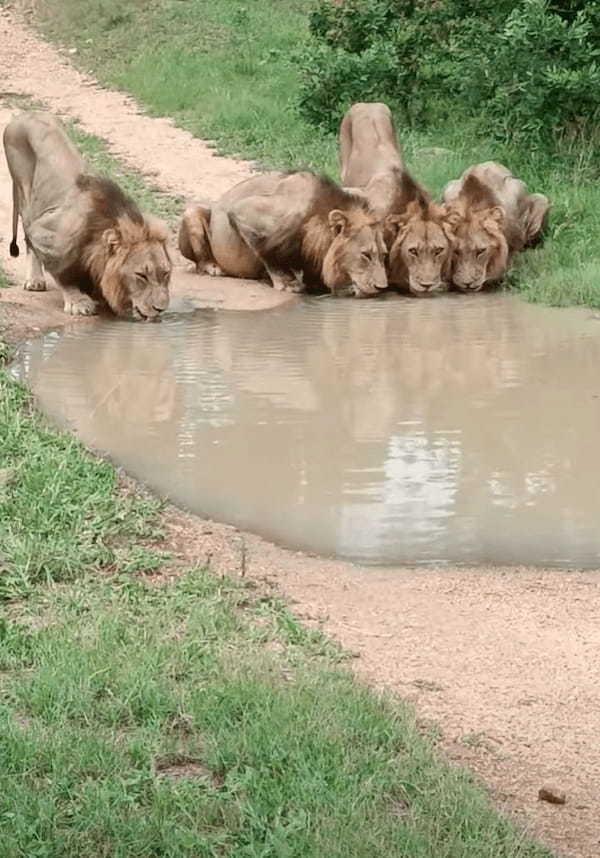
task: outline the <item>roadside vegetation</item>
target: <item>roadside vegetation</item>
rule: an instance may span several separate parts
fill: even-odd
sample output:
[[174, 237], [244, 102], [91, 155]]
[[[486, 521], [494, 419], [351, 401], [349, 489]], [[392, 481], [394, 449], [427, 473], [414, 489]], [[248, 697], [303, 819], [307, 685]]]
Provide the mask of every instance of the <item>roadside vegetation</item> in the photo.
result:
[[[318, 632], [302, 626], [278, 598], [246, 581], [221, 579], [174, 553], [165, 537], [162, 503], [126, 481], [112, 465], [88, 453], [74, 438], [53, 428], [35, 409], [30, 396], [5, 367], [11, 350], [0, 341], [0, 819], [3, 858], [98, 858], [229, 856], [237, 858], [408, 856], [420, 858], [550, 858], [548, 850], [529, 841], [492, 807], [484, 792], [465, 771], [447, 765], [436, 753], [434, 736], [419, 731], [410, 707], [366, 689], [348, 670], [347, 655]], [[113, 160], [102, 142], [71, 125], [70, 133], [93, 166], [112, 175], [148, 209], [170, 218], [178, 203], [144, 185], [142, 178]]]
[[544, 192], [554, 201], [546, 245], [519, 257], [508, 284], [530, 300], [559, 305], [582, 304], [600, 307], [600, 189], [595, 135], [598, 93], [596, 64], [598, 19], [594, 3], [573, 2], [557, 4], [528, 0], [481, 4], [476, 8], [459, 0], [399, 4], [392, 0], [349, 0], [337, 5], [325, 0], [255, 0], [251, 4], [224, 0], [137, 0], [125, 6], [117, 0], [38, 0], [34, 22], [51, 38], [78, 51], [74, 59], [106, 84], [132, 92], [150, 112], [170, 115], [194, 134], [214, 140], [221, 151], [252, 158], [269, 167], [309, 166], [337, 176], [336, 131], [344, 109], [354, 100], [383, 99], [392, 105], [408, 166], [435, 194], [472, 163], [492, 159], [505, 163], [535, 191]]

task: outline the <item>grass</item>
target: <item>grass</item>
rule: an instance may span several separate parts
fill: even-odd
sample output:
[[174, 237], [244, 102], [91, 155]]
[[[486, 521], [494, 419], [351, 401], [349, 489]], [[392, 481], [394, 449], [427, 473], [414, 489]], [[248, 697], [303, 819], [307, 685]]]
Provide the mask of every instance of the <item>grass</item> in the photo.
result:
[[[132, 0], [125, 8], [119, 0], [38, 0], [36, 21], [48, 36], [78, 50], [75, 59], [106, 84], [132, 92], [150, 113], [170, 115], [194, 134], [215, 140], [221, 151], [253, 158], [270, 167], [310, 166], [337, 176], [336, 139], [309, 126], [295, 110], [299, 78], [294, 56], [300, 42], [307, 37], [307, 12], [313, 0], [253, 0], [252, 4], [222, 0]], [[600, 184], [591, 180], [590, 159], [585, 151], [562, 152], [554, 157], [507, 149], [481, 137], [473, 126], [441, 127], [434, 132], [418, 133], [399, 128], [406, 159], [416, 176], [437, 194], [449, 179], [457, 177], [469, 164], [490, 159], [503, 161], [534, 190], [546, 193], [553, 201], [551, 226], [545, 247], [521, 256], [507, 284], [532, 301], [564, 306], [574, 304], [600, 306], [600, 255], [597, 239], [600, 228]], [[421, 150], [433, 146], [449, 149], [448, 155], [432, 157]]]
[[[77, 441], [44, 425], [32, 414], [28, 394], [3, 371], [0, 375], [0, 532], [0, 600], [26, 596], [39, 583], [74, 580], [89, 568], [112, 570], [123, 568], [131, 554], [142, 547], [141, 539], [151, 536], [157, 521], [158, 502], [151, 498], [125, 497], [119, 493], [116, 472], [110, 464], [89, 456]], [[143, 552], [142, 568], [152, 569], [159, 559]]]
[[16, 605], [0, 627], [0, 667], [3, 676], [0, 709], [0, 817], [3, 821], [3, 857], [12, 858], [167, 856], [173, 858], [228, 855], [237, 858], [407, 856], [414, 858], [541, 858], [549, 853], [524, 841], [493, 811], [464, 772], [445, 766], [416, 729], [409, 711], [364, 690], [339, 663], [337, 652], [296, 624], [283, 607], [236, 583], [218, 580], [199, 570], [191, 570], [173, 583], [159, 585], [126, 575], [40, 590], [25, 603]]

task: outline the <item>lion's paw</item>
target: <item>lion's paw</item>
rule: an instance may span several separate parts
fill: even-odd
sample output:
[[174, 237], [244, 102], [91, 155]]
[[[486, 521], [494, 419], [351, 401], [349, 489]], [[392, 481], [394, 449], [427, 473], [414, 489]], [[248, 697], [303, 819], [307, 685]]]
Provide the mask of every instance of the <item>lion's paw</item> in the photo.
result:
[[280, 276], [276, 275], [272, 276], [272, 284], [274, 289], [278, 291], [297, 293], [301, 293], [305, 291], [305, 285], [302, 278], [302, 273], [290, 277], [288, 276]]
[[86, 316], [98, 314], [98, 305], [93, 299], [88, 296], [83, 295], [72, 299], [68, 298], [65, 299], [64, 308], [64, 313], [76, 316]]
[[223, 270], [215, 263], [208, 263], [203, 266], [202, 272], [206, 274], [215, 277], [225, 276]]
[[27, 291], [42, 292], [47, 290], [47, 284], [43, 278], [35, 278], [26, 280], [24, 284], [24, 289]]

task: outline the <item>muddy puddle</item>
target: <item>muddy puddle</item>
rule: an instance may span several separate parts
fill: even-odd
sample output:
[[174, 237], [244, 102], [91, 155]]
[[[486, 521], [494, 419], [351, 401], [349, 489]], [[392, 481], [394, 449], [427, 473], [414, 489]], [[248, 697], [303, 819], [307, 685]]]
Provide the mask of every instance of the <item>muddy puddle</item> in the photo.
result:
[[252, 530], [282, 545], [370, 564], [431, 563], [511, 563], [600, 566], [600, 322], [590, 312], [540, 308], [504, 295], [449, 296], [433, 300], [392, 299], [369, 302], [315, 298], [260, 314], [209, 310], [171, 314], [156, 326], [106, 320], [77, 325], [25, 343], [12, 370], [32, 388], [45, 411], [161, 493], [193, 511]]

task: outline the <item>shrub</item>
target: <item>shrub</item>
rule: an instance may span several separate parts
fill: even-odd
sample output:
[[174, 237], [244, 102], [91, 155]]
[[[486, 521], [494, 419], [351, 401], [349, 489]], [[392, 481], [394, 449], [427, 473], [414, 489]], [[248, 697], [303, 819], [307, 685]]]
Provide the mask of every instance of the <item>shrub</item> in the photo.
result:
[[354, 101], [384, 100], [404, 112], [412, 124], [423, 124], [434, 101], [430, 94], [443, 91], [445, 80], [452, 70], [452, 64], [442, 47], [449, 20], [449, 7], [453, 6], [455, 0], [442, 0], [434, 6], [419, 0], [345, 0], [338, 6], [327, 0], [319, 0], [310, 18], [311, 41], [301, 54], [302, 80], [300, 98], [300, 110], [311, 123], [336, 129], [342, 112]]
[[311, 40], [301, 55], [302, 80], [300, 110], [311, 122], [336, 129], [342, 114], [353, 101], [383, 100], [395, 107], [411, 126], [432, 124], [446, 114], [478, 115], [480, 128], [504, 140], [525, 139], [535, 146], [547, 145], [563, 135], [591, 136], [600, 110], [600, 2], [585, 3], [580, 0], [484, 0], [477, 4], [461, 0], [346, 0], [339, 5], [328, 0], [319, 0], [310, 19]]

